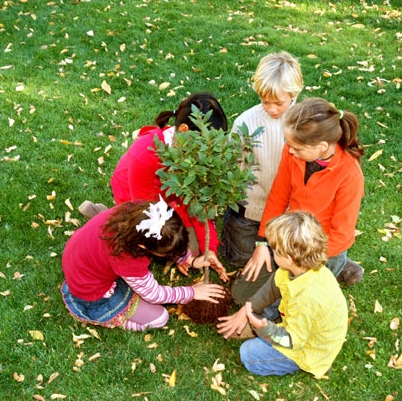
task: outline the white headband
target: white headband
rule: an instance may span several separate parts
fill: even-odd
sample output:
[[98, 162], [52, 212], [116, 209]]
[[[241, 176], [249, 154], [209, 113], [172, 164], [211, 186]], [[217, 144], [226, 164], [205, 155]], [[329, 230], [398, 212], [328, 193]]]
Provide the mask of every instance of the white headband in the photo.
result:
[[161, 233], [161, 228], [165, 225], [166, 221], [170, 219], [174, 211], [171, 207], [168, 211], [168, 205], [159, 194], [160, 201], [155, 204], [150, 204], [149, 212], [145, 210], [143, 212], [150, 218], [144, 220], [138, 225], [136, 227], [137, 231], [149, 231], [145, 233], [145, 237], [149, 238], [151, 236], [159, 240], [162, 238]]

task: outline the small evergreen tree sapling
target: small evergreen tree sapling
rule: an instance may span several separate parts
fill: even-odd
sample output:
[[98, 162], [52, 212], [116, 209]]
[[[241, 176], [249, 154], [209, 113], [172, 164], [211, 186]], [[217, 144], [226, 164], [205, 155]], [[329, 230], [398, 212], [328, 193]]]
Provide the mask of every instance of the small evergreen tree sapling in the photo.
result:
[[[189, 215], [205, 223], [206, 241], [205, 261], [208, 259], [209, 240], [210, 242], [208, 220], [213, 220], [229, 206], [238, 212], [238, 202], [245, 198], [247, 185], [252, 183], [255, 179], [252, 168], [255, 164], [252, 146], [255, 142], [254, 138], [261, 132], [262, 128], [260, 128], [250, 135], [245, 124], [241, 129], [242, 135], [235, 133], [229, 135], [221, 129], [218, 130], [210, 126], [209, 119], [212, 111], [204, 115], [193, 105], [191, 118], [200, 131], [189, 131], [175, 135], [173, 145], [169, 146], [156, 139], [155, 146], [163, 167], [156, 172], [161, 177], [162, 186], [167, 196], [174, 194], [181, 199], [188, 208]], [[209, 283], [209, 269], [205, 268], [204, 282]]]

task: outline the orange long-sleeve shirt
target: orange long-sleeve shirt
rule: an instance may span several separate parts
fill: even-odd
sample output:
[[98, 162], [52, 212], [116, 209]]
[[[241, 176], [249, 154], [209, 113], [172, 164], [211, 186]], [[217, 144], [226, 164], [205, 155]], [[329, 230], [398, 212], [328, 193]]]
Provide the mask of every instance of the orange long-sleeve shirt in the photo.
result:
[[305, 185], [304, 181], [306, 162], [293, 156], [289, 151], [289, 145], [285, 144], [279, 168], [265, 206], [260, 225], [258, 236], [265, 236], [265, 226], [269, 220], [287, 211], [300, 210], [311, 212], [321, 224], [328, 237], [328, 257], [333, 257], [348, 249], [353, 245], [355, 238], [355, 231], [362, 198], [364, 194], [364, 177], [358, 161], [351, 155], [343, 151], [341, 147], [337, 146], [336, 151], [328, 166], [324, 170], [314, 173]]

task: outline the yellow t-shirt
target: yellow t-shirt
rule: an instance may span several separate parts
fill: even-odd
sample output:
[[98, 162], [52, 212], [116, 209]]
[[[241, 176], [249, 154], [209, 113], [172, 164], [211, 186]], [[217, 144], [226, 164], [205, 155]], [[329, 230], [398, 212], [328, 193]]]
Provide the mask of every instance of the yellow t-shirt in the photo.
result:
[[278, 325], [284, 327], [292, 339], [292, 349], [274, 345], [276, 349], [294, 361], [303, 370], [311, 373], [319, 377], [325, 374], [332, 364], [342, 347], [347, 331], [348, 310], [346, 300], [335, 278], [329, 269], [323, 267], [318, 270], [310, 270], [296, 278], [289, 278], [289, 271], [279, 268], [275, 274], [275, 283], [280, 290], [282, 298], [279, 308], [282, 318], [282, 323]]

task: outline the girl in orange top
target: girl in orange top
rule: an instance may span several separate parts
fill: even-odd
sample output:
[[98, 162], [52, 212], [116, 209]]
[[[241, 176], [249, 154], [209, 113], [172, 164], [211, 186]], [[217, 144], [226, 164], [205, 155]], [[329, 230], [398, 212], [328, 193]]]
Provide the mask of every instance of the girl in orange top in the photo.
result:
[[[348, 286], [362, 280], [363, 270], [360, 266], [347, 258], [347, 251], [354, 242], [356, 225], [364, 190], [364, 178], [359, 162], [364, 152], [357, 135], [358, 129], [358, 120], [353, 113], [336, 109], [333, 105], [321, 98], [309, 98], [295, 105], [287, 112], [284, 123], [284, 133], [286, 142], [278, 171], [264, 209], [254, 252], [242, 272], [242, 277], [235, 282], [232, 288], [232, 294], [240, 304], [244, 304], [250, 296], [256, 292], [256, 284], [264, 284], [272, 269], [269, 245], [264, 236], [265, 227], [269, 220], [288, 211], [300, 210], [312, 213], [319, 221], [328, 237], [328, 261], [327, 266], [339, 280], [345, 282]], [[243, 323], [236, 323], [235, 315], [221, 318], [218, 331], [228, 337], [236, 331], [239, 335], [246, 324], [244, 319], [240, 319]], [[261, 269], [265, 262], [267, 269]]]
[[[286, 142], [278, 172], [267, 200], [260, 225], [259, 234], [265, 241], [264, 232], [268, 220], [289, 210], [302, 210], [311, 212], [317, 217], [328, 236], [328, 266], [337, 278], [347, 263], [353, 263], [346, 258], [347, 251], [354, 242], [356, 225], [364, 190], [364, 178], [359, 162], [364, 152], [361, 144], [357, 137], [358, 123], [356, 116], [349, 111], [339, 111], [326, 100], [319, 98], [309, 98], [291, 108], [286, 116], [284, 132]], [[266, 246], [258, 246], [243, 272], [249, 278], [256, 278], [264, 261], [270, 267], [270, 256]]]

